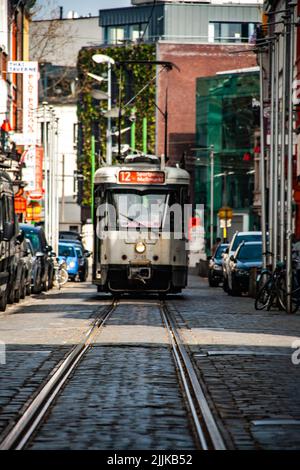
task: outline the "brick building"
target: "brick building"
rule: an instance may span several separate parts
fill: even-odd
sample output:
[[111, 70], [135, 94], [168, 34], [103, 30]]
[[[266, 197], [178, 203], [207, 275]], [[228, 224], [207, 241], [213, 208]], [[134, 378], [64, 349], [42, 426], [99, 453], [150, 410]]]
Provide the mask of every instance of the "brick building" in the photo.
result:
[[[239, 44], [234, 45], [224, 44], [174, 44], [159, 42], [157, 46], [157, 59], [170, 61], [176, 64], [180, 71], [175, 68], [166, 74], [161, 74], [158, 79], [158, 91], [157, 99], [159, 108], [164, 109], [165, 101], [165, 90], [168, 85], [168, 110], [169, 114], [168, 129], [168, 138], [169, 154], [174, 161], [179, 161], [185, 151], [188, 156], [196, 153], [191, 149], [195, 148], [196, 114], [196, 78], [212, 76], [219, 72], [248, 68], [256, 66], [256, 56], [250, 51], [251, 46]], [[162, 116], [157, 112], [157, 153], [161, 155], [164, 151], [164, 125]]]

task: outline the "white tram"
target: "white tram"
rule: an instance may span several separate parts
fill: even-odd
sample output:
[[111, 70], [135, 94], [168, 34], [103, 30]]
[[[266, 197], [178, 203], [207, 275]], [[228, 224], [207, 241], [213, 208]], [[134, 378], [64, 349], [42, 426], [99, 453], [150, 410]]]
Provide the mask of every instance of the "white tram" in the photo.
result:
[[126, 292], [137, 292], [178, 293], [187, 285], [187, 265], [188, 261], [184, 217], [184, 205], [188, 203], [189, 175], [185, 170], [173, 167], [166, 167], [160, 163], [160, 159], [152, 156], [131, 155], [126, 157], [123, 164], [98, 169], [95, 174], [94, 183], [94, 241], [93, 282], [97, 287], [99, 292], [108, 292], [119, 294]]

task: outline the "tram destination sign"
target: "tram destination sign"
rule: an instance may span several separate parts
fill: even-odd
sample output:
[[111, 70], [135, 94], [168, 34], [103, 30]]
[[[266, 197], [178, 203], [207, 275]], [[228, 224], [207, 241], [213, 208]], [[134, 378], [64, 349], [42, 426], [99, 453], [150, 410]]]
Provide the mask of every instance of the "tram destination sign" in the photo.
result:
[[119, 183], [126, 184], [165, 184], [165, 173], [161, 171], [135, 171], [121, 170], [118, 175]]

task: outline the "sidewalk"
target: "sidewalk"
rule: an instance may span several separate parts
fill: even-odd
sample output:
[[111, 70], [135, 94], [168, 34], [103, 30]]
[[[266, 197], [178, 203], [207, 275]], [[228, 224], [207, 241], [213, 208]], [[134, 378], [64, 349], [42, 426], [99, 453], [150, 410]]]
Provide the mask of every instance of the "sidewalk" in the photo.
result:
[[210, 288], [206, 279], [190, 276], [189, 288], [180, 299], [173, 298], [170, 303], [182, 330], [182, 335], [192, 354], [204, 385], [208, 392], [214, 412], [225, 435], [229, 447], [241, 449], [300, 449], [300, 314], [289, 315], [278, 311], [255, 311], [254, 300], [246, 297], [230, 297], [220, 288]]

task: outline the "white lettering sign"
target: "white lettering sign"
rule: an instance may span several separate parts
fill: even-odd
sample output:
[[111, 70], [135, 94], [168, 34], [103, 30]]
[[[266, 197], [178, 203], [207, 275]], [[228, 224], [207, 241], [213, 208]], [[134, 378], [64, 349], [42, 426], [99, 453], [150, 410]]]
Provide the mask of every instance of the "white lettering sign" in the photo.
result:
[[38, 78], [37, 74], [23, 74], [23, 134], [34, 137], [35, 144], [38, 136], [37, 131], [37, 119], [38, 97]]
[[8, 73], [13, 73], [32, 74], [37, 74], [38, 72], [38, 62], [36, 61], [8, 61], [7, 70]]

